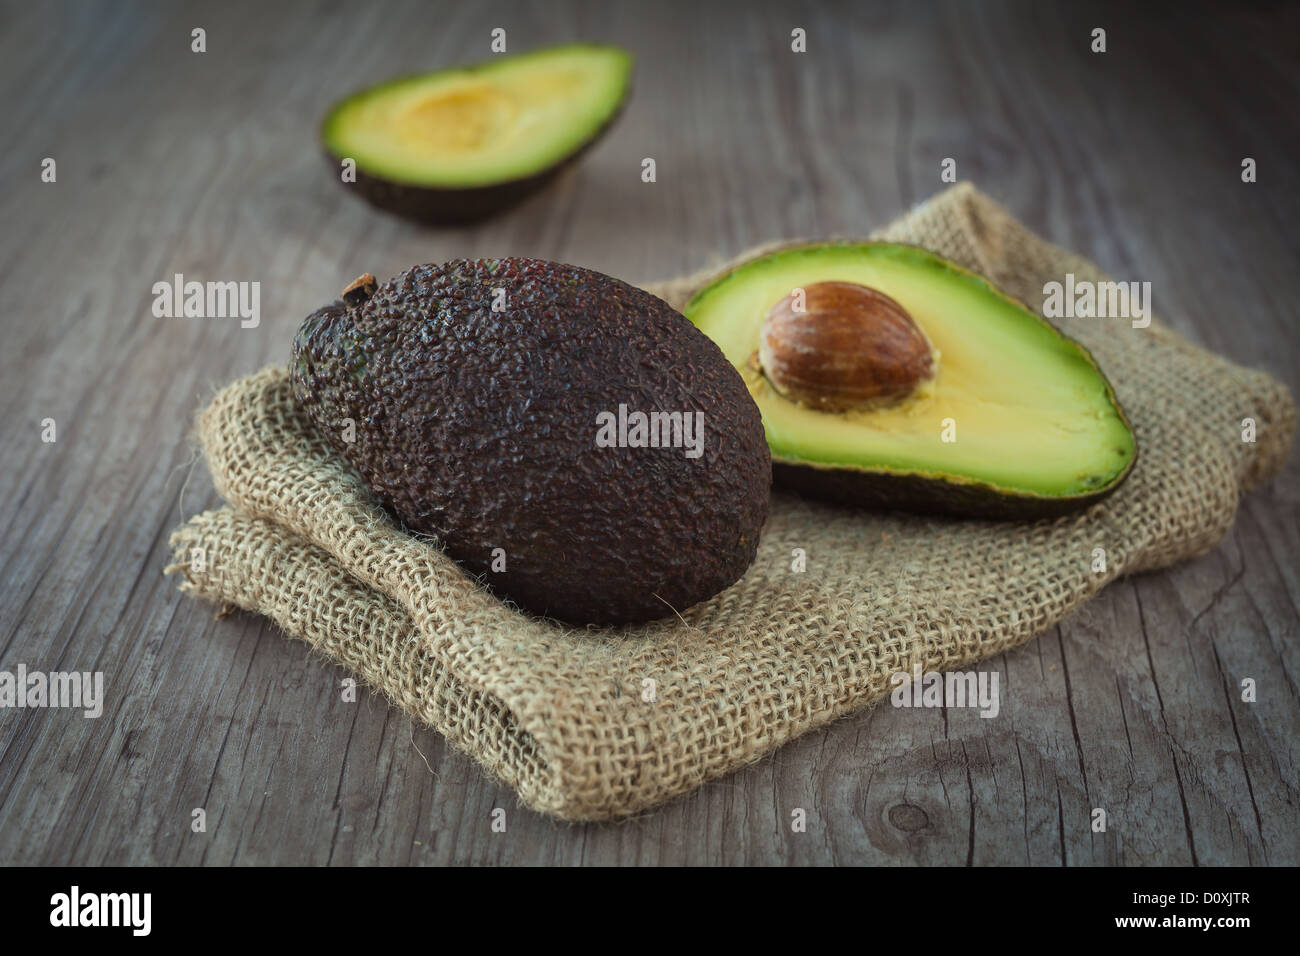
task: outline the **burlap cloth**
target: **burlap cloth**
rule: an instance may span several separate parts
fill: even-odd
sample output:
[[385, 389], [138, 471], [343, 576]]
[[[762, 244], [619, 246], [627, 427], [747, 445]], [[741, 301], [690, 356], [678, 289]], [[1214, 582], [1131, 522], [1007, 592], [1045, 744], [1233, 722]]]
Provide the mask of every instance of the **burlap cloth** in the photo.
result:
[[[918, 662], [927, 670], [957, 669], [1029, 641], [1120, 575], [1164, 566], [1211, 549], [1231, 525], [1239, 494], [1280, 469], [1295, 427], [1295, 407], [1284, 385], [1194, 346], [1158, 323], [1134, 330], [1126, 319], [1061, 319], [1062, 328], [1089, 348], [1109, 377], [1137, 432], [1141, 453], [1129, 480], [1108, 500], [1079, 515], [1031, 524], [929, 518], [834, 507], [777, 492], [756, 561], [736, 586], [668, 621], [608, 631], [576, 630], [526, 616], [498, 601], [429, 542], [403, 533], [377, 508], [362, 481], [335, 457], [295, 408], [284, 368], [269, 368], [226, 387], [200, 416], [198, 435], [218, 490], [231, 505], [190, 519], [170, 539], [184, 591], [263, 614], [383, 692], [516, 790], [526, 805], [567, 820], [602, 820], [642, 810], [759, 758], [784, 742], [888, 695], [891, 675]], [[876, 235], [927, 247], [987, 276], [1009, 293], [1035, 307], [1048, 280], [1103, 278], [1095, 266], [1034, 236], [980, 192], [963, 183], [930, 200]], [[647, 286], [679, 309], [706, 274]], [[1242, 419], [1257, 421], [1257, 442], [1243, 442]], [[806, 550], [806, 572], [792, 571], [793, 548]], [[1106, 572], [1093, 571], [1094, 548], [1105, 549]], [[203, 548], [203, 571], [191, 559]]]

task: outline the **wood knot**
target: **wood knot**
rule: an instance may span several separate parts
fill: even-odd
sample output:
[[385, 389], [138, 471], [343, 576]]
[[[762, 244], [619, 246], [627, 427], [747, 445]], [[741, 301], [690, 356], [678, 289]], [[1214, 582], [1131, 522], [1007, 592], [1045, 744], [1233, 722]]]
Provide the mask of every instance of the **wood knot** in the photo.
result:
[[909, 833], [920, 831], [930, 826], [928, 816], [921, 807], [906, 803], [901, 803], [889, 808], [888, 817], [890, 823], [899, 830]]

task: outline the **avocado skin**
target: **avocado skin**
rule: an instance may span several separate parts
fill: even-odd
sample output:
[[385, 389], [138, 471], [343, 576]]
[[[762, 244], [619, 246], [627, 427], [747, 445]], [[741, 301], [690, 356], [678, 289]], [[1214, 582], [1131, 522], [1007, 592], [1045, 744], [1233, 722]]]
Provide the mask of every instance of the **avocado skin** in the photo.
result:
[[[481, 259], [414, 267], [380, 286], [356, 308], [338, 301], [308, 316], [295, 339], [291, 368], [294, 396], [329, 444], [359, 472], [381, 503], [410, 530], [435, 536], [450, 556], [499, 595], [541, 615], [576, 624], [614, 624], [663, 618], [710, 597], [736, 581], [752, 563], [770, 502], [771, 463], [759, 412], [739, 375], [711, 340], [660, 299], [621, 282], [579, 267], [527, 259]], [[620, 403], [641, 411], [702, 411], [705, 425], [704, 456], [689, 460], [680, 448], [598, 448], [596, 413], [617, 410]], [[491, 571], [493, 548], [506, 550], [506, 572]], [[506, 311], [492, 312], [493, 289], [506, 290]], [[343, 442], [343, 419], [355, 421], [355, 442]]]
[[998, 520], [1029, 520], [1057, 517], [1079, 511], [1103, 500], [1116, 490], [1130, 472], [1137, 457], [1136, 451], [1127, 469], [1107, 486], [1084, 495], [1051, 496], [1020, 493], [977, 482], [959, 482], [951, 478], [884, 471], [821, 467], [777, 460], [772, 463], [775, 486], [806, 496], [848, 506]]
[[[468, 225], [490, 218], [518, 204], [541, 189], [578, 158], [577, 153], [569, 160], [528, 178], [491, 186], [460, 189], [443, 189], [405, 185], [357, 171], [355, 183], [351, 184], [361, 197], [378, 209], [432, 226]], [[330, 157], [332, 168], [338, 162]]]

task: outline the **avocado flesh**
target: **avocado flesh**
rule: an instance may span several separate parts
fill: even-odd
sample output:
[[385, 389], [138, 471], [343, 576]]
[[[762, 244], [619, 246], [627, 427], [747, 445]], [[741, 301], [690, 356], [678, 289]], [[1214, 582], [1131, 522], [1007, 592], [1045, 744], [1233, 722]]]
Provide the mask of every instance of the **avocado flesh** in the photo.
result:
[[[590, 270], [537, 259], [468, 259], [414, 267], [385, 283], [352, 283], [344, 298], [309, 315], [296, 335], [290, 371], [295, 399], [333, 449], [359, 473], [378, 500], [410, 530], [433, 536], [451, 557], [493, 591], [536, 613], [576, 624], [616, 624], [671, 616], [735, 583], [754, 560], [770, 499], [771, 465], [760, 416], [741, 379], [714, 343], [660, 298]], [[700, 413], [704, 440], [695, 458], [682, 447], [598, 444], [600, 415], [618, 413], [622, 405], [632, 411]]]
[[363, 91], [334, 106], [322, 125], [322, 138], [334, 165], [347, 157], [356, 161], [357, 185], [368, 199], [393, 211], [428, 219], [464, 219], [498, 210], [540, 187], [599, 137], [617, 115], [629, 89], [632, 59], [626, 51], [606, 46], [572, 45], [494, 59], [478, 65], [401, 78]]
[[[778, 475], [798, 487], [841, 500], [855, 500], [854, 475], [859, 477], [857, 498], [865, 503], [996, 517], [1024, 517], [1068, 511], [1113, 489], [1126, 475], [1136, 455], [1136, 441], [1110, 387], [1086, 350], [984, 279], [920, 248], [886, 243], [828, 243], [787, 249], [742, 265], [694, 295], [683, 313], [715, 341], [740, 372], [761, 411]], [[926, 334], [938, 355], [937, 376], [901, 403], [832, 414], [791, 401], [777, 392], [753, 360], [761, 328], [771, 306], [798, 288], [826, 281], [850, 282], [876, 289], [897, 300]], [[942, 421], [955, 421], [956, 442], [942, 442]]]

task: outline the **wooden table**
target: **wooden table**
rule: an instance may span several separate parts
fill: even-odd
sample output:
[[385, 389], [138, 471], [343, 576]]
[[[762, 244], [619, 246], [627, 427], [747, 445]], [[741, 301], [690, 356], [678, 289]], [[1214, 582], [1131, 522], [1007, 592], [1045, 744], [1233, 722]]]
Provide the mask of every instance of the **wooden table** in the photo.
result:
[[[340, 700], [341, 673], [258, 617], [240, 612], [220, 620], [162, 576], [169, 533], [183, 518], [219, 502], [186, 437], [195, 409], [219, 384], [285, 358], [299, 320], [364, 270], [385, 277], [419, 261], [514, 253], [577, 263], [636, 282], [696, 269], [766, 238], [864, 232], [939, 189], [944, 158], [1041, 232], [1123, 277], [1152, 281], [1156, 311], [1193, 339], [1296, 385], [1300, 242], [1297, 16], [1281, 6], [1225, 16], [1188, 10], [1135, 22], [1116, 7], [947, 3], [783, 10], [747, 4], [543, 4], [154, 4], [6, 5], [0, 36], [7, 148], [0, 152], [3, 284], [0, 668], [104, 671], [107, 703], [100, 719], [56, 709], [0, 711], [0, 863], [767, 863], [1298, 864], [1300, 857], [1297, 465], [1243, 502], [1235, 528], [1212, 554], [1168, 571], [1126, 579], [1028, 646], [988, 663], [1002, 674], [1002, 716], [880, 708], [803, 737], [762, 762], [625, 825], [566, 826], [517, 807], [513, 794], [376, 696]], [[332, 99], [396, 73], [485, 58], [492, 27], [505, 26], [511, 51], [580, 38], [625, 44], [639, 57], [634, 96], [619, 124], [576, 171], [513, 212], [480, 227], [432, 231], [377, 213], [334, 182], [317, 149], [316, 125]], [[195, 280], [260, 281], [262, 322], [155, 318], [151, 286], [178, 273]], [[1256, 675], [1260, 700], [1243, 705], [1230, 674]], [[792, 806], [808, 809], [808, 833], [789, 832]], [[1088, 829], [1091, 807], [1108, 810], [1106, 833]], [[508, 808], [508, 833], [490, 832], [494, 807]], [[790, 52], [792, 28], [807, 30], [807, 54]], [[1241, 182], [1242, 157], [1257, 160], [1258, 182]], [[1089, 52], [1096, 26], [1107, 29], [1107, 53]], [[645, 156], [657, 159], [657, 183], [640, 181]], [[191, 52], [192, 28], [206, 29], [206, 53]], [[207, 832], [191, 832], [191, 811], [206, 809]], [[41, 182], [43, 158], [56, 159], [57, 182]], [[41, 441], [43, 419], [55, 419], [57, 441]]]

